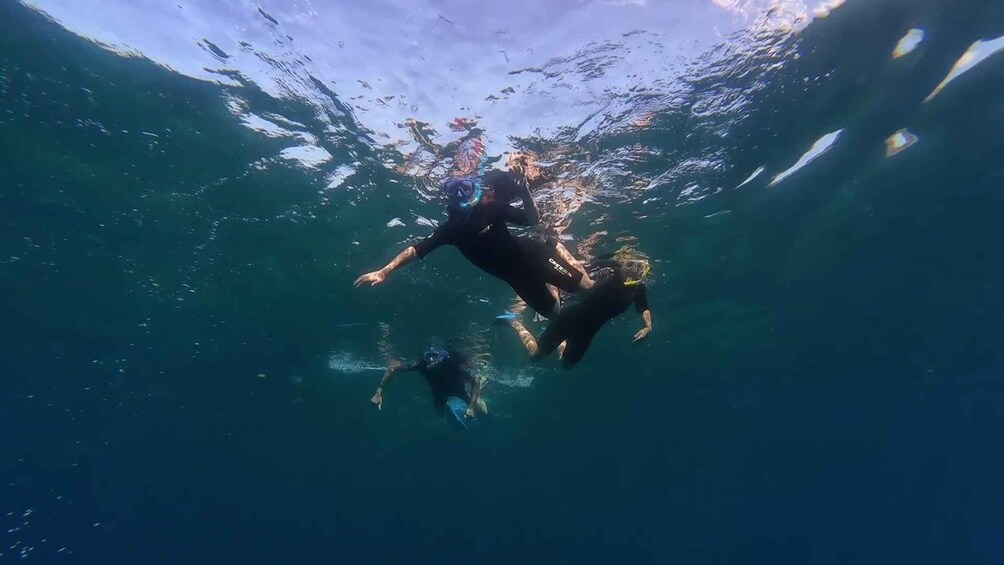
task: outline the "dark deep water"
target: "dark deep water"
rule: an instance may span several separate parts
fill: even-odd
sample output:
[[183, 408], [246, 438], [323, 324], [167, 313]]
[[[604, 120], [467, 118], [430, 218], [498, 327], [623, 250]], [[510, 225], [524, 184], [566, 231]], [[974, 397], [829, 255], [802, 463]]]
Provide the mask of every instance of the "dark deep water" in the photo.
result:
[[[431, 1], [409, 14], [397, 3], [82, 3], [1, 1], [0, 10], [0, 280], [1, 560], [106, 563], [999, 563], [1004, 561], [1004, 465], [999, 436], [1004, 417], [1004, 252], [1004, 53], [1004, 2], [849, 0], [824, 17], [796, 1], [564, 2], [486, 7]], [[553, 361], [528, 369], [514, 338], [488, 324], [510, 301], [510, 290], [444, 249], [373, 289], [352, 289], [351, 281], [431, 230], [415, 220], [442, 217], [433, 182], [446, 170], [411, 165], [429, 157], [404, 124], [411, 117], [447, 143], [449, 119], [478, 117], [493, 159], [516, 147], [534, 149], [594, 187], [568, 232], [574, 244], [603, 229], [606, 242], [633, 235], [657, 263], [650, 295], [656, 330], [643, 347], [629, 345], [639, 321], [625, 316], [603, 331], [579, 368], [566, 374]], [[460, 335], [489, 346], [499, 379], [485, 391], [498, 417], [489, 435], [457, 438], [436, 420], [420, 381], [400, 378], [379, 413], [368, 403], [387, 344], [407, 358], [433, 341]], [[917, 142], [888, 156], [886, 139], [904, 127]], [[924, 31], [914, 50], [894, 59], [893, 48], [912, 29]], [[788, 176], [785, 172], [813, 146], [830, 149]], [[463, 58], [482, 44], [492, 60]]]

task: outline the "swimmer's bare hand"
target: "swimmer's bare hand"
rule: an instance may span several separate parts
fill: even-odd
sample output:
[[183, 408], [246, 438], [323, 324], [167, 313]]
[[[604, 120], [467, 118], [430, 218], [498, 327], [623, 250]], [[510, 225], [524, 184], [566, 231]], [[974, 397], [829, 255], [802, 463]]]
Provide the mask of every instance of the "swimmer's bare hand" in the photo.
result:
[[474, 406], [468, 406], [468, 407], [465, 413], [465, 417], [468, 419], [474, 419], [475, 415], [475, 411]]
[[648, 337], [652, 330], [648, 325], [637, 332], [634, 337], [633, 343], [638, 343]]
[[386, 274], [382, 271], [377, 271], [365, 274], [356, 279], [353, 286], [359, 287], [367, 283], [371, 286], [376, 286], [382, 283], [386, 280]]
[[382, 395], [382, 388], [378, 388], [374, 394], [370, 401], [380, 410], [382, 410], [382, 404], [383, 400]]

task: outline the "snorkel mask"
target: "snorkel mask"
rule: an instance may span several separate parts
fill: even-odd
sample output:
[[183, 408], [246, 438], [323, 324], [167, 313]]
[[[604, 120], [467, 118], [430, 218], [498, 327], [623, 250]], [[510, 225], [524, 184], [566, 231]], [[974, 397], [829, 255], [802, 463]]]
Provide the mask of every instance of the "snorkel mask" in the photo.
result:
[[426, 365], [430, 369], [435, 369], [450, 356], [446, 350], [439, 348], [434, 348], [427, 351], [422, 355]]
[[644, 283], [651, 272], [651, 266], [648, 261], [636, 260], [629, 260], [624, 262], [625, 279], [624, 286], [636, 286]]
[[450, 177], [442, 181], [441, 187], [451, 206], [462, 211], [469, 211], [480, 201], [483, 190], [480, 181], [474, 177], [469, 176], [467, 177]]

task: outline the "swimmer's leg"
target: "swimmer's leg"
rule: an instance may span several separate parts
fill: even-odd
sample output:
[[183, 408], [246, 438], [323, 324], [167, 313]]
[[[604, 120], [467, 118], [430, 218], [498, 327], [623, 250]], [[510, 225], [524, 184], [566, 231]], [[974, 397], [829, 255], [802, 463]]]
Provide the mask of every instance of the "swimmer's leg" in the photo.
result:
[[569, 337], [570, 331], [574, 325], [574, 321], [568, 319], [563, 315], [552, 320], [548, 326], [537, 341], [537, 349], [536, 354], [531, 357], [532, 360], [538, 360], [548, 356], [557, 349], [560, 349], [561, 344]]
[[568, 341], [568, 346], [564, 351], [561, 361], [562, 367], [567, 370], [572, 368], [582, 359], [590, 345], [595, 332], [590, 332], [572, 336]]
[[554, 289], [551, 288], [548, 281], [537, 278], [524, 277], [519, 280], [510, 283], [517, 294], [526, 304], [530, 308], [535, 312], [547, 318], [552, 318], [557, 312], [557, 308], [558, 302], [555, 296]]
[[[554, 305], [551, 312], [545, 317], [551, 319], [560, 314], [561, 308], [561, 303], [560, 290], [555, 286], [551, 285], [547, 285], [548, 290], [550, 291], [555, 300]], [[560, 359], [563, 356], [565, 348], [567, 344], [567, 340], [561, 342], [557, 347], [557, 351]], [[538, 313], [534, 316], [534, 321], [541, 321], [546, 318]]]
[[485, 375], [478, 375], [478, 392], [475, 404], [475, 411], [487, 415], [488, 413], [488, 408], [486, 402], [483, 397], [484, 390], [489, 381]]
[[555, 242], [555, 247], [559, 256], [566, 262], [582, 274], [579, 284], [580, 290], [588, 290], [593, 286], [593, 282], [591, 278], [581, 262], [571, 254], [563, 244], [559, 242]]
[[534, 322], [537, 322], [552, 318], [560, 313], [561, 301], [560, 290], [554, 285], [549, 284], [545, 286], [554, 300], [551, 310], [547, 313], [535, 312], [533, 319]]
[[518, 319], [511, 321], [510, 324], [516, 332], [521, 341], [526, 349], [528, 354], [532, 360], [536, 360], [538, 357], [539, 350], [536, 338], [525, 327]]

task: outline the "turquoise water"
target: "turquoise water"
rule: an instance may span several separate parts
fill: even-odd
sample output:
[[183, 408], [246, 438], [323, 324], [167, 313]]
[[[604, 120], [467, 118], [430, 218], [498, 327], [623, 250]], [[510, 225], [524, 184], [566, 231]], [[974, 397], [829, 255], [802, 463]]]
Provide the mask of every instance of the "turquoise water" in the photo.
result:
[[[1002, 368], [1004, 164], [1004, 4], [988, 1], [802, 1], [713, 0], [476, 4], [456, 2], [7, 2], [0, 3], [0, 275], [2, 328], [0, 410], [6, 448], [0, 455], [0, 560], [101, 563], [465, 562], [498, 563], [998, 563], [1004, 558], [1000, 535], [1004, 461], [996, 448], [1004, 410]], [[630, 345], [640, 321], [626, 315], [603, 330], [579, 368], [563, 373], [553, 361], [529, 367], [515, 338], [489, 321], [512, 303], [511, 291], [446, 249], [405, 268], [379, 288], [353, 289], [354, 277], [380, 266], [444, 218], [435, 182], [460, 163], [457, 146], [483, 142], [485, 166], [503, 166], [512, 150], [534, 150], [563, 180], [539, 195], [544, 214], [578, 253], [611, 251], [633, 240], [653, 258], [653, 334], [643, 346]], [[436, 419], [423, 383], [400, 377], [379, 412], [368, 401], [388, 355], [416, 356], [426, 345], [458, 340], [490, 353], [487, 397], [497, 418], [488, 434], [457, 437]]]

